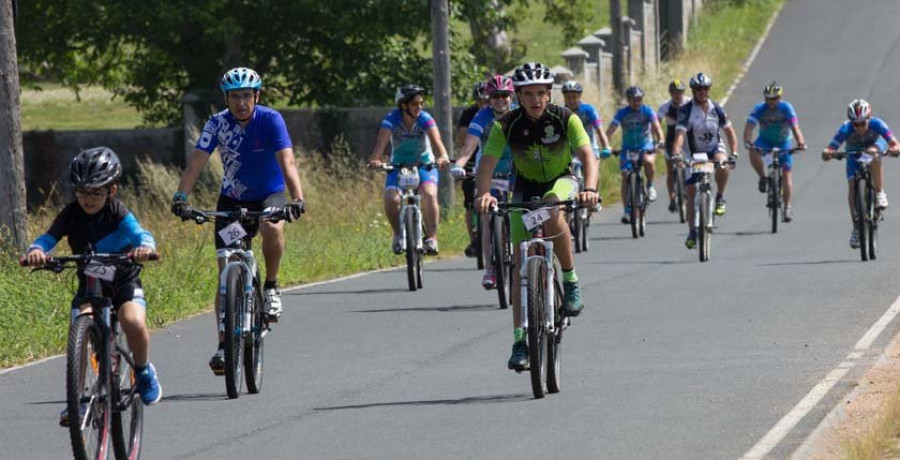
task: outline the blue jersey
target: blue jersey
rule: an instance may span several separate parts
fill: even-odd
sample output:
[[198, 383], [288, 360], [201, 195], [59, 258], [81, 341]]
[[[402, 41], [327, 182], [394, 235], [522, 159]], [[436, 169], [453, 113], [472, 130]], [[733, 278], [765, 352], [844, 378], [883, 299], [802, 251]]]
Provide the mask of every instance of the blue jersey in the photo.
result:
[[83, 253], [90, 246], [94, 251], [104, 253], [124, 253], [141, 246], [155, 248], [155, 241], [151, 234], [140, 226], [136, 218], [119, 199], [109, 198], [101, 210], [91, 215], [87, 214], [76, 201], [66, 206], [54, 220], [50, 228], [33, 242], [29, 249], [36, 248], [46, 253], [50, 252], [63, 237], [67, 237], [68, 243], [73, 254]]
[[642, 105], [638, 110], [633, 110], [629, 105], [617, 111], [610, 125], [611, 126], [621, 125], [622, 129], [622, 150], [651, 150], [654, 146], [651, 130], [652, 123], [659, 120], [653, 109], [646, 105]]
[[381, 128], [389, 130], [391, 134], [391, 163], [430, 163], [434, 161], [434, 157], [427, 132], [432, 128], [436, 128], [436, 123], [432, 116], [423, 110], [419, 115], [410, 129], [406, 129], [403, 123], [403, 114], [399, 108], [389, 112], [382, 122]]
[[759, 126], [759, 139], [771, 145], [780, 146], [788, 143], [792, 138], [792, 127], [797, 125], [797, 115], [791, 104], [785, 101], [781, 101], [771, 109], [764, 101], [755, 106], [748, 117], [747, 122]]
[[217, 113], [207, 122], [195, 148], [210, 153], [218, 146], [222, 160], [224, 171], [221, 194], [240, 201], [261, 201], [270, 195], [285, 191], [285, 184], [282, 172], [275, 153], [287, 148], [293, 148], [283, 117], [276, 110], [263, 106], [257, 105], [247, 127], [242, 127], [228, 110]]
[[[479, 111], [474, 117], [470, 123], [468, 129], [468, 134], [479, 138], [479, 149], [477, 154], [476, 165], [480, 164], [481, 154], [484, 146], [487, 142], [495, 119], [495, 114], [492, 108], [488, 107]], [[508, 144], [504, 149], [500, 158], [494, 170], [494, 175], [509, 175], [512, 171], [512, 157]]]
[[582, 102], [575, 112], [580, 118], [590, 140], [591, 146], [594, 149], [599, 149], [598, 139], [596, 135], [596, 129], [602, 129], [603, 124], [602, 119], [596, 109], [593, 105]]
[[[880, 118], [871, 118], [868, 128], [864, 134], [860, 135], [855, 132], [850, 121], [845, 121], [838, 130], [833, 139], [828, 145], [833, 149], [838, 149], [842, 143], [846, 142], [848, 151], [856, 151], [865, 149], [874, 146], [878, 143], [880, 138], [886, 141], [890, 141], [893, 137], [891, 130]], [[879, 145], [880, 150], [885, 146]]]

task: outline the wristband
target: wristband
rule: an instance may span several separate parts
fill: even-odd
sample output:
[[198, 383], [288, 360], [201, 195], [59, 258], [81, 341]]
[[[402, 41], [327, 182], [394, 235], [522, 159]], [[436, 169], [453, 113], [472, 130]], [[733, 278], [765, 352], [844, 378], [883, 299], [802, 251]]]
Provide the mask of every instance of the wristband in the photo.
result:
[[173, 201], [177, 200], [186, 201], [187, 199], [187, 194], [183, 192], [179, 191], [175, 193], [173, 197]]
[[581, 191], [583, 192], [589, 192], [598, 193], [596, 188], [586, 188]]

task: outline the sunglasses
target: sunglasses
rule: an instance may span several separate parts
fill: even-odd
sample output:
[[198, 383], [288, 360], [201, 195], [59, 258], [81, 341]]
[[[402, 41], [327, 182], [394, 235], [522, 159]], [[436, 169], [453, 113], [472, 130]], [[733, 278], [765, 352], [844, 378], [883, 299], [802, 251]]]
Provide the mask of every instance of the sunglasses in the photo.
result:
[[864, 127], [869, 122], [865, 121], [854, 121], [853, 123], [852, 121], [852, 126], [857, 127]]
[[495, 93], [490, 95], [490, 99], [503, 99], [511, 97], [511, 94], [507, 93]]
[[108, 190], [105, 189], [101, 190], [94, 190], [76, 189], [75, 192], [76, 196], [80, 198], [100, 198], [104, 197], [108, 194]]

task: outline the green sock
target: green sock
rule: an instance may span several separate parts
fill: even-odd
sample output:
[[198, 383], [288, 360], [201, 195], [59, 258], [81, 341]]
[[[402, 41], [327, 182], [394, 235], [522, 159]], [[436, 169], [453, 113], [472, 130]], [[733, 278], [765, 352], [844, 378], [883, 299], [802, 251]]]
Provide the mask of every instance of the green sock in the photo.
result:
[[524, 341], [526, 333], [524, 328], [519, 327], [514, 329], [514, 342], [517, 342]]
[[575, 283], [579, 280], [574, 268], [567, 270], [563, 269], [562, 272], [563, 277], [563, 281], [569, 283]]

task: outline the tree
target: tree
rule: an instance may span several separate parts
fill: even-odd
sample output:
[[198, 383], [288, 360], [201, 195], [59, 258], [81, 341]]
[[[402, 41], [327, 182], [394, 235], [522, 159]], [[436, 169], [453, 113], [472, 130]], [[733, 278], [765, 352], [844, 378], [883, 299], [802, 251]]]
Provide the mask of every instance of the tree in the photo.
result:
[[21, 253], [26, 249], [25, 208], [26, 201], [19, 106], [19, 85], [14, 24], [13, 2], [6, 0], [0, 0], [0, 170], [4, 171], [5, 180], [0, 181], [0, 240], [1, 246], [12, 246]]

